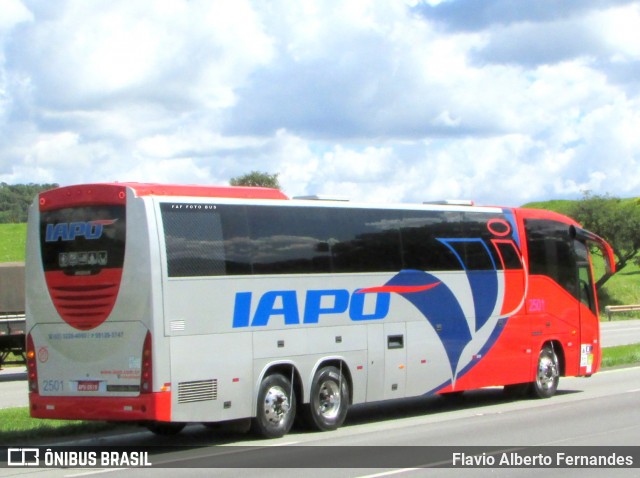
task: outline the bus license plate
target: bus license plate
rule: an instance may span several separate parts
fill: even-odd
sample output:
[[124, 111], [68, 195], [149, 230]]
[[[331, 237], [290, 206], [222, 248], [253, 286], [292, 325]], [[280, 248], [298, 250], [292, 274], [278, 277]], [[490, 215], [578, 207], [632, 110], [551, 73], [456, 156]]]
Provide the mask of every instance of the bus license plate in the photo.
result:
[[77, 387], [77, 391], [80, 392], [89, 392], [98, 391], [99, 389], [99, 381], [79, 381]]

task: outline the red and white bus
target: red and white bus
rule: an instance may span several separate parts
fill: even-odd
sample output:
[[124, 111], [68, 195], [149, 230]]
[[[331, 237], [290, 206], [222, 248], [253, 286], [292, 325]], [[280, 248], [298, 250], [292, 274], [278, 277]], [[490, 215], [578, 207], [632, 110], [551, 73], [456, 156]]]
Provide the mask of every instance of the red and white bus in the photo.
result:
[[39, 194], [30, 211], [26, 268], [26, 301], [30, 415], [41, 418], [139, 421], [158, 433], [178, 432], [187, 422], [207, 423], [250, 418], [256, 431], [269, 438], [287, 434], [297, 413], [318, 430], [339, 428], [351, 404], [499, 386], [529, 390], [537, 398], [555, 394], [560, 376], [589, 376], [598, 370], [601, 356], [597, 301], [590, 257], [590, 244], [599, 245], [608, 264], [614, 265], [611, 247], [567, 217], [547, 211], [456, 204], [388, 205], [289, 198], [273, 189], [117, 183], [68, 186]]

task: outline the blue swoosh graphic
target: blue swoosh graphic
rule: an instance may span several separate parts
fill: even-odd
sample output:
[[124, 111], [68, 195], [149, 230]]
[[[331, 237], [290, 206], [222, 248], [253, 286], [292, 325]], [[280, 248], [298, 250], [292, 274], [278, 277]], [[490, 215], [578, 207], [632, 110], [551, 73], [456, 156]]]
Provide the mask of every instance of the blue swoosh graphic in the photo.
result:
[[440, 329], [439, 336], [444, 346], [451, 366], [452, 374], [455, 373], [462, 351], [472, 338], [466, 318], [457, 298], [449, 288], [434, 276], [426, 272], [414, 270], [404, 270], [388, 281], [384, 286], [424, 286], [438, 283], [438, 287], [432, 287], [425, 293], [398, 293], [405, 299], [412, 303], [429, 322], [435, 330]]

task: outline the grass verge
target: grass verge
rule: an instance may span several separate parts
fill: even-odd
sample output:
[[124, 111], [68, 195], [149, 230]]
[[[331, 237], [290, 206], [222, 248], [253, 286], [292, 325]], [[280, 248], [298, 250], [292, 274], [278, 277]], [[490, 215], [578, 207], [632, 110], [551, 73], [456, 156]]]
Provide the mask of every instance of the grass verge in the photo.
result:
[[75, 435], [97, 433], [115, 429], [122, 425], [98, 421], [94, 422], [90, 421], [48, 420], [30, 418], [28, 407], [0, 409], [0, 445], [13, 445], [23, 443]]
[[640, 344], [634, 344], [630, 345], [626, 345], [606, 348], [603, 349], [602, 368], [608, 368], [625, 365], [636, 365], [640, 364]]
[[[67, 436], [97, 433], [116, 429], [120, 427], [126, 427], [126, 425], [96, 421], [43, 420], [31, 418], [27, 407], [17, 408], [0, 409], [0, 445], [11, 445]], [[624, 365], [640, 365], [640, 344], [634, 344], [607, 348], [603, 349], [602, 368], [609, 368]]]
[[20, 262], [25, 260], [26, 236], [26, 224], [0, 224], [0, 262]]

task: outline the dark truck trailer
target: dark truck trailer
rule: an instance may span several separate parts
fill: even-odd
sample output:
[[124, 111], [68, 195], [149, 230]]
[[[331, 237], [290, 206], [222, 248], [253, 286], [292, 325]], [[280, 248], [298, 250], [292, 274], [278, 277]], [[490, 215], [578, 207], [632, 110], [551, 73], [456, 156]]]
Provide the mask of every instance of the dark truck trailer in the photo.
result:
[[[24, 263], [15, 263], [0, 263], [0, 368], [5, 364], [25, 364], [25, 339], [26, 325], [25, 321], [24, 268]], [[17, 358], [7, 360], [11, 353]]]

